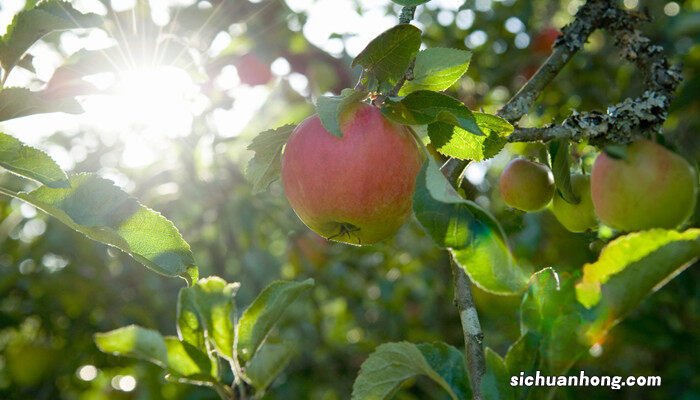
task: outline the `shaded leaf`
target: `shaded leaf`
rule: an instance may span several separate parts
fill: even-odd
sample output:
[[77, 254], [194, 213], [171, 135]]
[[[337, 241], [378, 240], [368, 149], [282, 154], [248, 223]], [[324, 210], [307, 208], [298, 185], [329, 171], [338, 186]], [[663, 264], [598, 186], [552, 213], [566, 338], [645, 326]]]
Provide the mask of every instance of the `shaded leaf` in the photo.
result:
[[285, 125], [281, 127], [263, 132], [256, 136], [247, 149], [255, 152], [254, 156], [249, 162], [246, 171], [246, 175], [248, 179], [253, 185], [253, 192], [258, 193], [267, 189], [270, 184], [279, 178], [281, 167], [282, 150], [292, 132], [295, 128], [295, 125]]
[[581, 337], [585, 327], [582, 315], [583, 308], [576, 302], [574, 287], [574, 279], [558, 275], [553, 269], [547, 268], [538, 272], [531, 277], [530, 284], [521, 304], [521, 335], [536, 334], [539, 339], [540, 369], [544, 374], [559, 375], [565, 374], [573, 364], [588, 349]]
[[364, 91], [358, 91], [351, 89], [343, 89], [341, 96], [322, 96], [318, 98], [316, 108], [319, 117], [325, 129], [336, 137], [342, 137], [341, 124], [342, 116], [349, 106], [356, 104], [366, 98], [369, 92]]
[[353, 61], [352, 66], [361, 65], [364, 70], [381, 82], [386, 82], [393, 84], [402, 78], [408, 68], [410, 63], [417, 53], [420, 47], [421, 41], [421, 30], [414, 26], [409, 24], [401, 24], [393, 27], [384, 32], [370, 42], [357, 56]]
[[196, 292], [191, 288], [182, 288], [179, 292], [178, 296], [177, 313], [177, 330], [179, 339], [194, 346], [199, 349], [206, 350], [204, 332], [204, 327], [201, 321], [197, 307]]
[[454, 347], [441, 342], [434, 342], [432, 343], [417, 344], [417, 346], [432, 369], [446, 381], [452, 390], [459, 399], [471, 399], [471, 391], [468, 385], [468, 375], [466, 369], [464, 356], [462, 352]]
[[415, 65], [413, 71], [413, 79], [406, 82], [398, 94], [404, 96], [412, 92], [421, 90], [440, 91], [446, 90], [461, 78], [468, 68], [472, 53], [468, 51], [449, 48], [431, 48], [419, 52], [416, 57]]
[[583, 344], [585, 342], [581, 336], [584, 325], [584, 321], [580, 313], [574, 312], [556, 316], [549, 322], [550, 326], [548, 333], [542, 340], [540, 350], [543, 360], [543, 372], [549, 375], [564, 375], [585, 352], [590, 347]]
[[[391, 398], [404, 381], [422, 375], [428, 377], [444, 389], [452, 399], [463, 399], [454, 392], [449, 382], [430, 365], [446, 362], [454, 366], [456, 354], [447, 349], [434, 348], [431, 344], [422, 345], [422, 349], [414, 344], [405, 342], [381, 344], [362, 365], [358, 376], [354, 384], [351, 398], [355, 400], [369, 399], [374, 400]], [[449, 360], [437, 360], [441, 352]], [[427, 361], [424, 351], [428, 354], [432, 362]], [[460, 378], [466, 381], [466, 375]]]
[[27, 193], [19, 193], [17, 197], [31, 204], [92, 239], [120, 249], [147, 267], [159, 273], [169, 276], [181, 276], [191, 281], [197, 280], [196, 269], [190, 248], [173, 224], [160, 214], [140, 204], [136, 200], [107, 180], [92, 174], [78, 174], [69, 178], [70, 189], [42, 187]]
[[59, 98], [49, 98], [44, 91], [33, 91], [23, 88], [11, 88], [0, 89], [0, 121], [3, 121], [30, 115], [36, 114], [58, 112], [63, 112], [75, 114], [84, 112], [82, 108], [74, 99], [69, 97]]
[[95, 334], [94, 339], [96, 344], [100, 351], [117, 355], [139, 358], [153, 363], [165, 369], [168, 364], [168, 351], [164, 340], [159, 332], [134, 325], [124, 327], [108, 332]]
[[486, 366], [486, 373], [482, 376], [481, 387], [482, 396], [484, 400], [510, 400], [514, 399], [514, 388], [509, 383], [510, 376], [506, 367], [504, 360], [494, 351], [487, 347], [485, 350]]
[[295, 353], [294, 347], [288, 344], [282, 343], [268, 343], [261, 347], [255, 355], [249, 362], [246, 369], [246, 374], [249, 379], [258, 392], [264, 392], [267, 388], [274, 380], [286, 367]]
[[47, 154], [40, 150], [26, 145], [17, 139], [4, 133], [0, 133], [0, 166], [17, 175], [34, 180], [47, 186], [55, 188], [68, 187], [68, 178], [63, 170]]
[[397, 100], [389, 98], [383, 103], [382, 112], [386, 117], [395, 122], [406, 125], [425, 125], [440, 122], [459, 127], [468, 132], [475, 135], [484, 135], [477, 123], [474, 115], [461, 101], [444, 94], [425, 90], [421, 90], [409, 94], [405, 97]]
[[287, 308], [300, 294], [314, 285], [313, 278], [300, 282], [276, 281], [265, 288], [245, 311], [238, 322], [237, 330], [238, 336], [237, 348], [239, 358], [245, 361], [250, 360], [264, 341], [272, 328]]
[[569, 141], [566, 139], [557, 139], [551, 141], [549, 144], [549, 151], [552, 162], [552, 171], [557, 191], [561, 194], [563, 199], [572, 204], [577, 204], [580, 202], [580, 198], [574, 193], [571, 183], [569, 148]]
[[35, 7], [26, 9], [15, 15], [13, 21], [7, 28], [6, 32], [0, 39], [0, 64], [7, 73], [14, 68], [27, 50], [38, 40], [51, 31], [95, 27], [101, 23], [101, 18], [95, 14], [83, 14], [75, 10], [69, 2], [57, 0], [48, 0], [40, 3]]
[[532, 275], [528, 289], [523, 297], [520, 308], [520, 316], [521, 334], [525, 334], [530, 331], [545, 335], [551, 330], [551, 323], [560, 315], [576, 312], [577, 304], [574, 291], [574, 280], [561, 278], [553, 268], [545, 268]]
[[540, 341], [540, 337], [534, 332], [529, 331], [521, 336], [509, 348], [505, 358], [505, 364], [510, 376], [515, 376], [522, 372], [528, 375], [537, 365]]

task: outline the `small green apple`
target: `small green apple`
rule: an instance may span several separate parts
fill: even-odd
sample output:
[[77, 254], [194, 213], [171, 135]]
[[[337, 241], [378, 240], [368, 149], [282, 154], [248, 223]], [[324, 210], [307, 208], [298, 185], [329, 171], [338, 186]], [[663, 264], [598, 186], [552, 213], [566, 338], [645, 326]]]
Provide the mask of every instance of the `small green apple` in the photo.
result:
[[552, 203], [552, 212], [560, 223], [568, 230], [572, 232], [583, 232], [598, 226], [591, 196], [590, 176], [576, 174], [571, 177], [571, 182], [573, 193], [579, 200], [578, 204], [573, 204], [566, 201], [559, 192], [555, 193]]
[[499, 179], [499, 186], [501, 195], [505, 203], [509, 206], [520, 210], [529, 212], [539, 210], [545, 207], [552, 198], [555, 189], [553, 176], [550, 169], [547, 166], [521, 158], [516, 158], [509, 162], [503, 171]]

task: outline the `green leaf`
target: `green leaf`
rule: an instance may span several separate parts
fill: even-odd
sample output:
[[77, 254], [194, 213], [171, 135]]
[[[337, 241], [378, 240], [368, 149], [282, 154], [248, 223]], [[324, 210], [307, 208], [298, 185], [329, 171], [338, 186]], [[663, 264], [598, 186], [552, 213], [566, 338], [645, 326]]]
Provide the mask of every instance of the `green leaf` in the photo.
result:
[[584, 321], [581, 314], [582, 308], [576, 301], [574, 287], [574, 279], [570, 277], [561, 277], [552, 268], [547, 268], [538, 272], [531, 277], [530, 284], [521, 304], [521, 335], [536, 334], [540, 339], [541, 370], [544, 374], [563, 375], [587, 349], [582, 336], [584, 329]]
[[440, 247], [464, 247], [468, 244], [471, 237], [470, 229], [475, 219], [466, 203], [451, 186], [432, 159], [427, 159], [418, 175], [413, 200], [413, 208], [416, 217], [425, 230]]
[[167, 363], [169, 371], [177, 376], [187, 378], [191, 381], [193, 380], [207, 382], [218, 382], [218, 364], [210, 359], [204, 352], [188, 343], [182, 342], [175, 337], [164, 337], [167, 353]]
[[450, 248], [456, 261], [467, 273], [475, 284], [481, 288], [492, 293], [506, 295], [519, 293], [527, 287], [527, 274], [517, 266], [507, 245], [505, 236], [499, 224], [490, 214], [475, 203], [461, 198], [441, 172], [434, 160], [428, 159], [419, 173], [413, 200], [414, 214], [423, 227], [438, 245]]
[[301, 282], [275, 281], [265, 288], [245, 311], [239, 320], [237, 328], [238, 336], [237, 348], [239, 358], [245, 361], [250, 360], [264, 341], [272, 328], [290, 304], [302, 293], [315, 285], [312, 278]]
[[4, 36], [0, 37], [0, 63], [6, 74], [17, 64], [25, 52], [38, 40], [48, 33], [53, 31], [80, 28], [86, 28], [98, 26], [101, 22], [101, 18], [95, 14], [83, 14], [75, 10], [70, 3], [58, 0], [50, 0], [42, 2], [34, 8], [29, 8], [19, 12], [8, 27]]
[[438, 91], [442, 91], [447, 89], [457, 82], [468, 69], [472, 53], [468, 51], [448, 48], [431, 48], [419, 52], [416, 57], [416, 61], [413, 71], [413, 79], [406, 82], [404, 86], [400, 89], [399, 95], [404, 96], [412, 92], [421, 90]]
[[286, 367], [296, 352], [293, 346], [285, 343], [268, 343], [261, 347], [255, 355], [249, 362], [246, 368], [246, 376], [250, 379], [251, 383], [258, 393], [257, 394], [264, 393], [267, 388], [274, 380]]
[[483, 136], [474, 135], [458, 127], [441, 122], [431, 123], [428, 127], [428, 134], [433, 145], [441, 154], [458, 159], [479, 161], [493, 157], [501, 151], [507, 142], [507, 137], [514, 129], [511, 124], [497, 116], [483, 113], [473, 113], [477, 124], [484, 134]]
[[431, 0], [391, 0], [395, 3], [404, 6], [415, 6], [419, 5], [424, 4], [430, 1]]
[[482, 396], [484, 400], [510, 400], [514, 399], [514, 388], [509, 384], [510, 377], [504, 361], [496, 352], [487, 347], [485, 350], [486, 366], [486, 372], [482, 378], [481, 385]]
[[383, 104], [382, 113], [391, 120], [404, 125], [425, 125], [440, 122], [459, 127], [474, 135], [484, 135], [476, 121], [474, 114], [459, 100], [444, 94], [425, 90], [421, 90], [409, 94], [404, 98], [397, 100], [389, 98]]
[[203, 384], [217, 382], [218, 365], [210, 360], [203, 352], [187, 343], [181, 342], [176, 337], [169, 337], [163, 338], [159, 332], [133, 325], [132, 325], [104, 333], [98, 333], [94, 335], [95, 342], [100, 351], [117, 355], [142, 359], [157, 365], [180, 377], [188, 378], [188, 382], [199, 381]]
[[34, 67], [33, 62], [34, 57], [30, 54], [26, 54], [18, 61], [17, 66], [21, 67], [33, 73], [37, 73]]
[[218, 277], [210, 277], [199, 280], [193, 287], [182, 289], [183, 293], [188, 291], [192, 293], [184, 296], [184, 300], [194, 300], [192, 304], [186, 304], [186, 314], [180, 314], [180, 317], [187, 318], [188, 325], [180, 328], [181, 335], [184, 327], [185, 334], [182, 339], [188, 342], [193, 341], [192, 345], [198, 345], [199, 337], [199, 331], [190, 314], [194, 309], [199, 317], [198, 322], [204, 330], [204, 335], [210, 342], [219, 355], [229, 360], [233, 360], [234, 332], [233, 318], [235, 313], [234, 297], [238, 287], [238, 283], [228, 283]]
[[204, 331], [204, 327], [199, 315], [196, 292], [193, 288], [189, 287], [180, 289], [178, 296], [177, 313], [177, 330], [179, 339], [194, 346], [199, 349], [206, 350]]
[[47, 186], [55, 188], [68, 187], [68, 178], [63, 170], [44, 152], [33, 147], [27, 146], [17, 139], [4, 133], [0, 133], [0, 166], [17, 175], [34, 180]]
[[163, 368], [167, 368], [168, 362], [168, 351], [164, 340], [159, 332], [133, 325], [125, 327], [108, 332], [95, 334], [94, 339], [96, 344], [100, 351], [117, 355], [139, 358], [153, 363]]
[[342, 137], [341, 124], [341, 119], [345, 112], [350, 106], [358, 103], [366, 98], [369, 92], [364, 91], [358, 91], [351, 89], [344, 89], [340, 96], [322, 96], [317, 101], [316, 110], [325, 129], [336, 137]]
[[70, 189], [41, 187], [31, 192], [18, 193], [17, 197], [31, 204], [92, 239], [120, 249], [150, 269], [167, 276], [181, 276], [191, 281], [196, 280], [196, 270], [192, 253], [189, 246], [172, 223], [160, 214], [140, 204], [110, 181], [91, 174], [78, 174], [69, 178]]
[[549, 142], [549, 150], [552, 161], [552, 171], [556, 187], [559, 193], [561, 193], [563, 199], [572, 204], [578, 204], [580, 200], [573, 191], [571, 183], [571, 179], [569, 153], [569, 141], [566, 139], [557, 139]]
[[282, 149], [295, 128], [295, 125], [285, 125], [279, 128], [265, 131], [255, 137], [247, 149], [255, 152], [254, 156], [249, 162], [246, 171], [247, 178], [253, 185], [253, 192], [258, 193], [267, 189], [271, 183], [278, 179], [281, 171], [281, 165]]
[[510, 376], [515, 376], [522, 372], [528, 375], [532, 372], [537, 365], [538, 354], [539, 350], [540, 338], [535, 332], [527, 332], [519, 337], [509, 348], [505, 358], [505, 364]]
[[62, 112], [77, 114], [83, 112], [82, 108], [74, 99], [69, 97], [57, 98], [49, 98], [44, 91], [30, 91], [29, 89], [12, 87], [8, 88], [0, 89], [0, 121], [3, 121], [30, 115], [43, 113]]
[[583, 278], [576, 286], [576, 296], [579, 302], [587, 308], [592, 308], [596, 318], [589, 328], [587, 333], [590, 343], [598, 342], [616, 323], [637, 306], [650, 294], [686, 268], [700, 256], [700, 229], [689, 229], [683, 232], [671, 230], [655, 229], [629, 234], [611, 242], [603, 249], [598, 260], [583, 267]]
[[353, 61], [352, 66], [361, 65], [365, 71], [381, 82], [394, 84], [402, 78], [419, 49], [421, 42], [421, 31], [415, 26], [408, 24], [399, 24], [387, 30], [371, 41]]
[[[431, 379], [446, 391], [452, 399], [467, 399], [457, 395], [446, 378], [436, 371], [431, 364], [440, 364], [446, 362], [450, 365], [458, 365], [457, 355], [449, 349], [432, 348], [436, 345], [427, 344], [419, 346], [406, 342], [381, 344], [362, 365], [358, 376], [354, 384], [351, 399], [356, 400], [377, 400], [391, 398], [396, 392], [404, 381], [422, 375]], [[460, 373], [456, 371], [446, 371], [444, 364], [441, 368], [441, 372], [449, 372], [448, 377], [454, 379], [453, 373]], [[462, 386], [467, 379], [466, 375], [460, 377]], [[438, 359], [445, 355], [447, 359]], [[431, 360], [426, 358], [426, 353]]]
[[452, 390], [459, 399], [471, 399], [471, 391], [468, 385], [468, 375], [466, 369], [464, 357], [462, 352], [454, 347], [441, 342], [434, 342], [432, 343], [425, 343], [417, 345], [423, 356], [432, 369], [446, 381]]
[[551, 327], [547, 335], [543, 338], [540, 351], [543, 358], [544, 367], [542, 372], [548, 375], [564, 375], [582, 355], [586, 352], [589, 347], [584, 344], [585, 342], [581, 336], [584, 326], [584, 321], [581, 315], [577, 311], [569, 314], [562, 314], [557, 316], [550, 322]]
[[520, 308], [520, 315], [521, 335], [531, 331], [543, 335], [548, 334], [551, 329], [551, 325], [558, 316], [575, 312], [577, 307], [574, 289], [574, 280], [570, 278], [566, 279], [559, 276], [553, 268], [545, 268], [532, 275], [528, 289], [523, 297]]
[[521, 293], [527, 286], [527, 273], [518, 266], [507, 246], [500, 236], [486, 225], [482, 225], [480, 230], [473, 229], [474, 235], [469, 247], [451, 250], [455, 261], [465, 270], [473, 282], [480, 288], [491, 293], [501, 295], [513, 295]]

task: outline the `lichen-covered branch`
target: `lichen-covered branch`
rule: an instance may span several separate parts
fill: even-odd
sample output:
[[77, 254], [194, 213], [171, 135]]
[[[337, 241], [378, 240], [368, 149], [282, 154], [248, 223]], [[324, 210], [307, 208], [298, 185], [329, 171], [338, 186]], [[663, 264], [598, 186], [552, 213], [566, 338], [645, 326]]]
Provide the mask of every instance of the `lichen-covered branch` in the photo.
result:
[[562, 34], [555, 43], [553, 52], [533, 76], [497, 114], [510, 122], [515, 122], [525, 115], [548, 84], [554, 79], [573, 56], [583, 47], [591, 33], [597, 29], [601, 21], [600, 16], [604, 14], [607, 8], [611, 6], [609, 1], [589, 1], [582, 6], [571, 23], [562, 29]]
[[[670, 66], [661, 46], [655, 45], [637, 29], [639, 24], [650, 19], [647, 15], [629, 12], [621, 9], [611, 0], [588, 0], [580, 9], [571, 23], [562, 29], [562, 34], [557, 40], [552, 54], [534, 75], [497, 114], [512, 123], [516, 123], [529, 110], [545, 88], [575, 54], [583, 47], [591, 33], [597, 29], [606, 29], [612, 36], [623, 58], [636, 64], [644, 81], [645, 91], [640, 97], [630, 98], [610, 106], [604, 111], [574, 112], [560, 124], [533, 128], [517, 127], [507, 140], [511, 142], [547, 141], [556, 138], [566, 138], [576, 141], [587, 140], [591, 143], [600, 146], [610, 143], [627, 143], [642, 131], [659, 132], [666, 119], [673, 94], [682, 79], [679, 66]], [[466, 161], [451, 159], [444, 165], [451, 170], [461, 170], [468, 165]]]
[[[525, 141], [545, 141], [561, 137], [565, 137], [575, 141], [586, 139], [595, 144], [603, 145], [607, 143], [625, 143], [631, 140], [641, 131], [659, 131], [667, 116], [667, 112], [674, 92], [682, 79], [679, 68], [668, 63], [661, 46], [655, 45], [637, 29], [639, 24], [648, 20], [648, 16], [627, 12], [616, 7], [612, 2], [606, 0], [588, 1], [576, 17], [593, 16], [592, 25], [587, 25], [606, 29], [613, 37], [622, 57], [636, 65], [644, 81], [646, 91], [639, 97], [626, 99], [620, 103], [609, 106], [606, 112], [574, 112], [560, 125], [550, 126], [542, 128], [518, 128], [509, 138], [510, 142]], [[576, 25], [576, 21], [565, 28], [564, 35], [557, 43], [555, 52], [550, 59], [559, 52], [577, 48], [579, 41], [567, 42], [567, 29]], [[513, 105], [523, 104], [540, 92], [531, 91], [529, 96], [515, 102], [510, 102], [503, 109], [506, 117], [517, 116], [507, 114], [513, 109], [524, 111]], [[521, 92], [536, 85], [528, 82]], [[589, 4], [588, 13], [583, 13]], [[531, 81], [537, 81], [537, 75]], [[545, 66], [551, 64], [549, 59]], [[555, 59], [553, 65], [558, 65]]]

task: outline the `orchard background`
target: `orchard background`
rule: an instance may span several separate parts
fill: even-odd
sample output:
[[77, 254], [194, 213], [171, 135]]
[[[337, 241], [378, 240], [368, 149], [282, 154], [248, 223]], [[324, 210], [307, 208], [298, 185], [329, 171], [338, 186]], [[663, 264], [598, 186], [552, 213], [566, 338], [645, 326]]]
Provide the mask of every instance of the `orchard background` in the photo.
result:
[[[5, 34], [0, 49], [3, 88], [0, 92], [0, 131], [46, 152], [71, 178], [74, 187], [102, 187], [82, 194], [103, 207], [100, 221], [85, 219], [70, 227], [16, 198], [2, 197], [0, 213], [0, 399], [215, 399], [217, 391], [163, 379], [163, 369], [144, 361], [105, 354], [97, 348], [94, 335], [132, 324], [176, 336], [178, 294], [186, 283], [151, 271], [197, 279], [192, 270], [168, 270], [174, 264], [199, 267], [199, 277], [215, 275], [240, 284], [235, 294], [238, 316], [274, 280], [296, 281], [293, 301], [271, 330], [267, 346], [289, 346], [293, 351], [274, 363], [287, 366], [268, 386], [265, 399], [349, 399], [361, 365], [381, 344], [443, 342], [462, 350], [464, 343], [459, 315], [454, 305], [450, 259], [412, 218], [393, 239], [372, 246], [354, 247], [320, 239], [295, 217], [277, 181], [266, 191], [244, 176], [253, 153], [246, 149], [260, 132], [298, 122], [313, 113], [318, 97], [356, 86], [361, 68], [349, 65], [374, 37], [398, 24], [402, 6], [386, 1], [315, 0], [129, 1], [75, 0], [71, 4], [14, 0], [0, 2], [0, 26], [14, 26], [14, 39]], [[584, 1], [433, 0], [417, 7], [411, 23], [421, 29], [423, 48], [446, 47], [472, 51], [468, 72], [445, 92], [473, 110], [494, 114], [532, 77], [551, 52], [559, 30], [571, 22]], [[695, 349], [700, 348], [700, 273], [693, 265], [648, 298], [575, 363], [572, 370], [594, 375], [660, 375], [662, 388], [567, 388], [556, 391], [555, 399], [700, 399], [700, 366]], [[463, 194], [494, 215], [506, 232], [514, 256], [538, 270], [547, 266], [575, 277], [616, 234], [608, 229], [578, 234], [567, 232], [548, 210], [525, 214], [505, 206], [497, 189], [498, 176], [514, 154], [539, 158], [547, 147], [538, 142], [508, 144], [496, 156], [467, 166]], [[674, 65], [682, 63], [682, 81], [675, 92], [663, 130], [665, 141], [695, 165], [700, 158], [700, 99], [700, 1], [623, 1], [618, 7], [652, 17], [638, 27]], [[541, 94], [518, 125], [536, 127], [561, 123], [574, 111], [601, 110], [642, 94], [645, 88], [637, 66], [623, 59], [607, 30], [596, 30]], [[192, 251], [178, 253], [177, 263], [143, 254], [135, 260], [115, 248], [85, 239], [85, 235], [119, 247], [124, 231], [111, 236], [99, 229], [120, 206], [137, 207], [107, 182], [82, 173], [96, 173], [173, 222]], [[487, 346], [502, 356], [519, 337], [521, 295], [500, 296], [472, 287]], [[0, 162], [7, 169], [53, 188], [66, 178], [25, 147], [20, 151], [37, 162], [22, 170], [13, 158], [21, 147], [2, 136]], [[434, 381], [421, 376], [402, 383], [397, 399], [450, 398]], [[40, 185], [9, 173], [1, 173], [2, 194], [31, 190]], [[589, 171], [594, 149], [584, 143], [572, 145], [571, 157]], [[171, 234], [167, 246], [187, 248]], [[698, 211], [683, 228], [699, 226]], [[234, 374], [221, 371], [221, 380], [231, 382]], [[72, 210], [79, 214], [86, 203], [77, 202]], [[233, 395], [219, 387], [219, 396]]]

